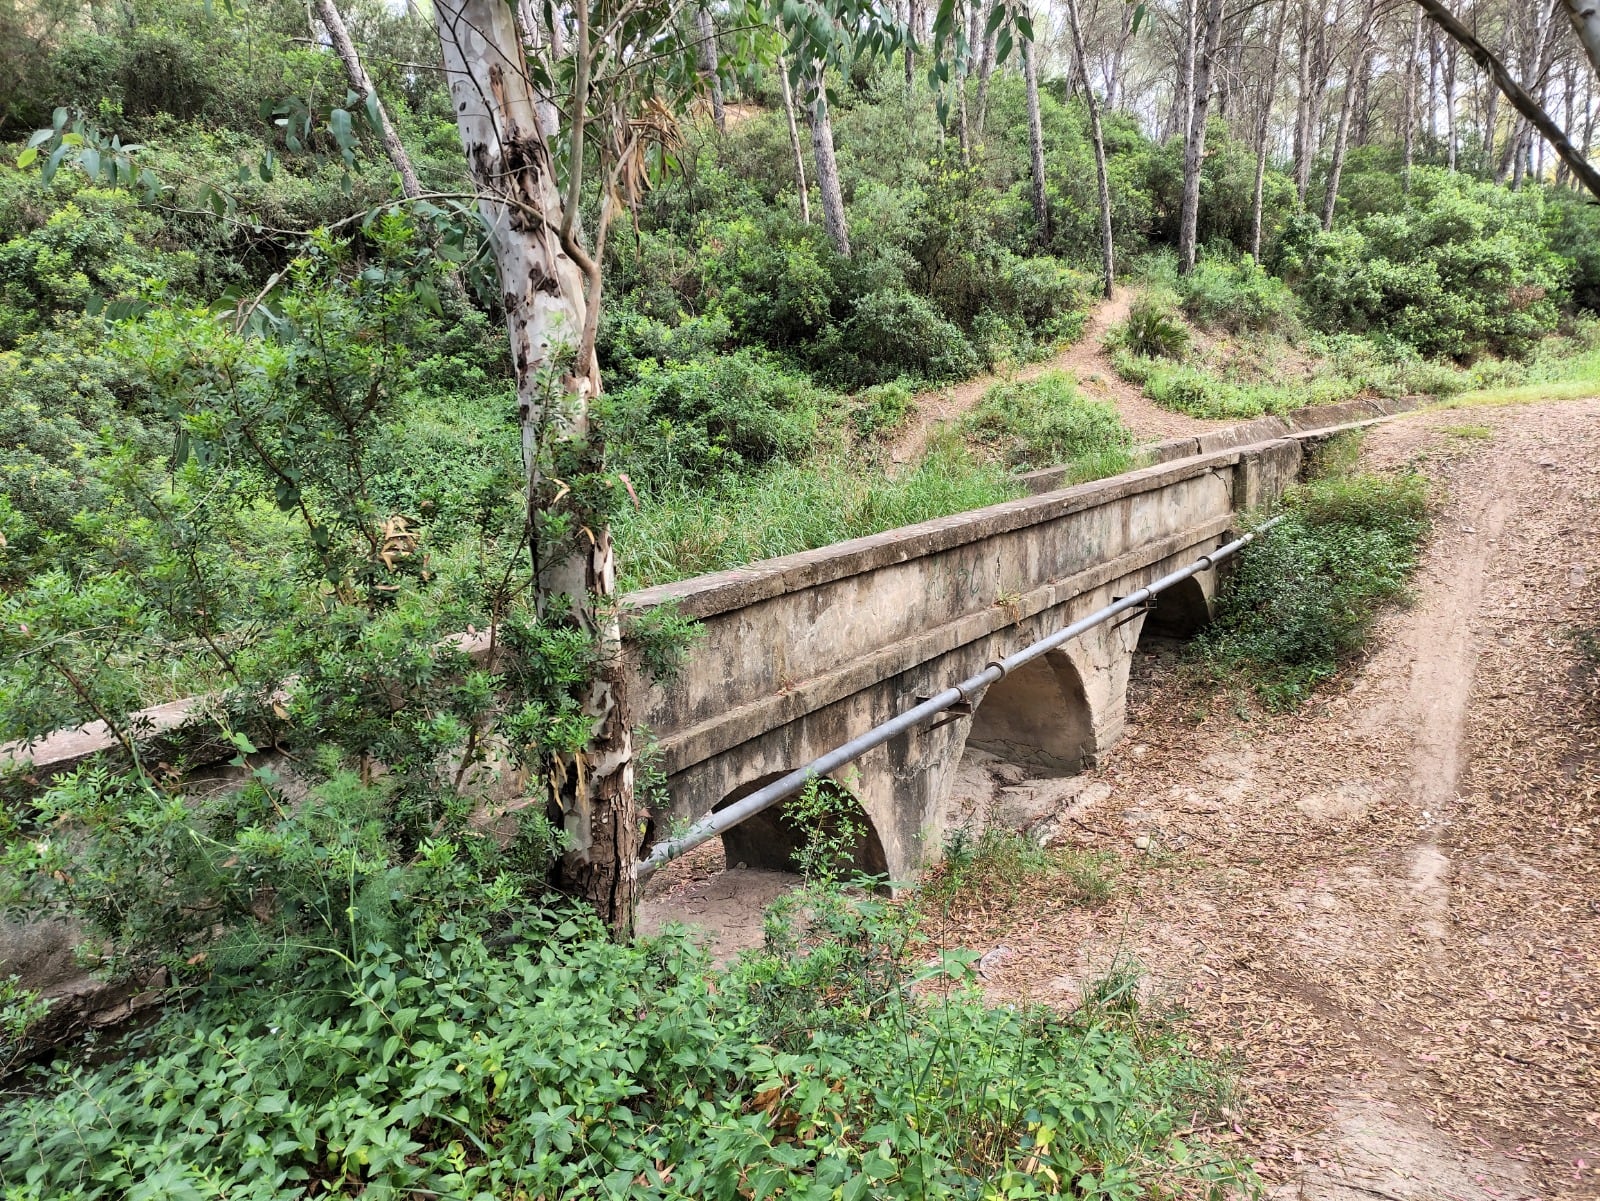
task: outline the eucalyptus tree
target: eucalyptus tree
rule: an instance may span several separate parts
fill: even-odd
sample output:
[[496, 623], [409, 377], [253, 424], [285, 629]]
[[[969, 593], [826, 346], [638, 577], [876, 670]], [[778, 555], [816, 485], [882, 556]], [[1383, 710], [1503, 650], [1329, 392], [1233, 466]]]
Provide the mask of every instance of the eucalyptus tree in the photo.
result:
[[[545, 0], [532, 14], [542, 31], [518, 30], [518, 10], [505, 0], [435, 0], [435, 19], [452, 106], [497, 274], [515, 371], [528, 507], [528, 546], [538, 606], [547, 620], [575, 627], [593, 640], [600, 652], [581, 701], [591, 732], [581, 748], [538, 748], [532, 781], [570, 842], [560, 873], [566, 888], [590, 902], [619, 933], [630, 928], [642, 821], [634, 791], [632, 730], [619, 664], [620, 631], [615, 602], [616, 565], [607, 515], [624, 495], [625, 482], [609, 471], [589, 410], [602, 385], [595, 351], [608, 233], [664, 166], [677, 141], [677, 123], [706, 85], [694, 4], [687, 0]], [[821, 143], [832, 151], [825, 74], [863, 55], [889, 55], [907, 40], [891, 0], [783, 0], [765, 15], [750, 1], [724, 15], [730, 25], [753, 28], [768, 22], [782, 38], [791, 81], [807, 90], [820, 175], [825, 175]], [[946, 53], [959, 45], [952, 0], [944, 0], [934, 21], [929, 60], [934, 78], [944, 80]], [[836, 173], [820, 180], [825, 222], [842, 254], [849, 251]], [[1002, 60], [1011, 46], [1010, 24], [1031, 36], [1026, 18], [1002, 3], [992, 19]], [[539, 118], [541, 100], [560, 116], [555, 137]]]

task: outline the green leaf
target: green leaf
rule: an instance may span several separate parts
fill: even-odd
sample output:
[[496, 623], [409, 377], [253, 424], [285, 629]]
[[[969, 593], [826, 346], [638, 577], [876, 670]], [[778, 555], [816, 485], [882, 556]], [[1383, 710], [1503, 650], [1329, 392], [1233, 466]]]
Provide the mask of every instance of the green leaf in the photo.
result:
[[19, 169], [24, 169], [28, 167], [35, 161], [38, 156], [38, 149], [36, 145], [29, 145], [18, 157], [16, 165]]

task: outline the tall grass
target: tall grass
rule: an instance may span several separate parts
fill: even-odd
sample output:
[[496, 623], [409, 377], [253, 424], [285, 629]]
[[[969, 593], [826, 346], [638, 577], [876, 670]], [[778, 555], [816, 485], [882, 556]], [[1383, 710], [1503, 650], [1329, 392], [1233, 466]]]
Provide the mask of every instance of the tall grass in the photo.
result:
[[1070, 375], [1051, 371], [1031, 380], [1005, 382], [991, 387], [962, 423], [962, 431], [1013, 467], [1023, 469], [1064, 466], [1073, 481], [1100, 478], [1129, 469], [1133, 438], [1114, 406], [1082, 397]]
[[960, 444], [944, 440], [914, 470], [886, 479], [880, 468], [850, 456], [771, 465], [755, 473], [723, 477], [702, 488], [685, 482], [659, 485], [642, 493], [639, 507], [619, 513], [613, 528], [623, 572], [620, 586], [630, 590], [739, 566], [1017, 498], [1027, 491], [1005, 468], [970, 455]]

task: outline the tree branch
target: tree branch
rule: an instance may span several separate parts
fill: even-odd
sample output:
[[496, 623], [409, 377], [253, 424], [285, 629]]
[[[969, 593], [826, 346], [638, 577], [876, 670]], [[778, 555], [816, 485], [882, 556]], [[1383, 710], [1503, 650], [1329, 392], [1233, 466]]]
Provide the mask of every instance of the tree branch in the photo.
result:
[[1600, 171], [1595, 168], [1533, 97], [1528, 94], [1493, 53], [1489, 50], [1437, 0], [1414, 0], [1433, 22], [1466, 50], [1479, 66], [1488, 71], [1501, 91], [1516, 110], [1535, 127], [1596, 199], [1600, 202]]

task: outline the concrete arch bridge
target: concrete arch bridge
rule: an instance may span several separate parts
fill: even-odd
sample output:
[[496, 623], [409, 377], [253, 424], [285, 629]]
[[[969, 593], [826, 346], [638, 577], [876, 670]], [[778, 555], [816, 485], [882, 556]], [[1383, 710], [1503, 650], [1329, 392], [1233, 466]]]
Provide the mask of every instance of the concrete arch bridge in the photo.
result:
[[[1410, 406], [1362, 401], [1252, 423], [1147, 449], [1154, 464], [1120, 476], [1056, 491], [1061, 472], [1037, 472], [1028, 498], [632, 594], [628, 601], [641, 609], [673, 599], [706, 630], [670, 691], [653, 686], [636, 670], [633, 695], [662, 755], [672, 807], [656, 817], [655, 838], [732, 803], [996, 661], [1215, 549], [1245, 525], [1244, 515], [1271, 505], [1302, 472], [1306, 445]], [[966, 747], [989, 750], [1048, 773], [1071, 774], [1095, 763], [1122, 735], [1131, 658], [1142, 634], [1188, 637], [1210, 618], [1219, 568], [1211, 568], [1158, 595], [1155, 605], [1096, 628], [988, 686], [970, 705], [872, 749], [837, 778], [857, 797], [870, 828], [858, 855], [862, 867], [902, 880], [938, 855], [952, 827], [965, 818], [952, 801], [952, 784]], [[797, 838], [777, 805], [723, 832], [728, 862], [787, 871]]]

